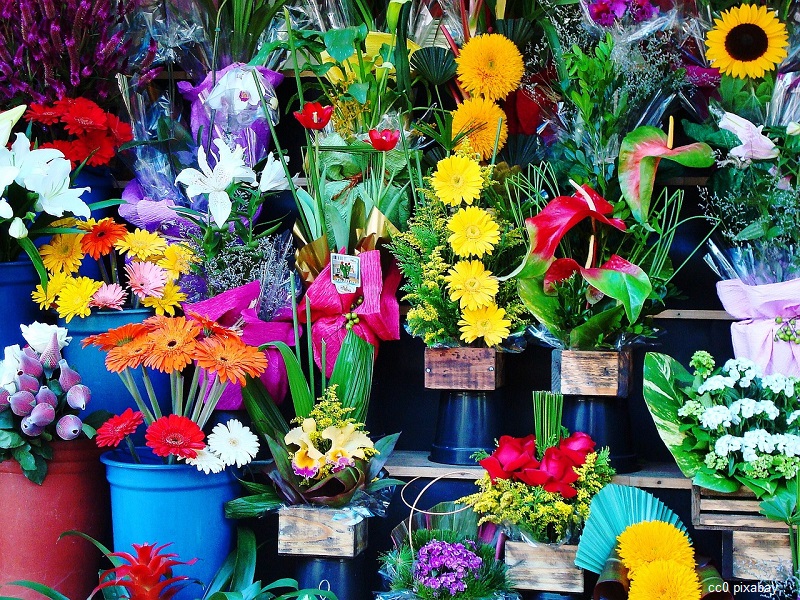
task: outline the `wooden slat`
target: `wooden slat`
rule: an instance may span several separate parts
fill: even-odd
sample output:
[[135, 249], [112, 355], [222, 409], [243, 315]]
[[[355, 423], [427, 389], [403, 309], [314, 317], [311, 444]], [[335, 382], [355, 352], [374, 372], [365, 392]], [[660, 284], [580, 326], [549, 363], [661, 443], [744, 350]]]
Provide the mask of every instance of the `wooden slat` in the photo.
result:
[[535, 546], [522, 542], [509, 542], [505, 543], [505, 561], [509, 568], [509, 576], [516, 589], [571, 593], [582, 593], [584, 589], [584, 578], [582, 570], [573, 565], [578, 547], [574, 545], [541, 545]]
[[552, 355], [551, 387], [553, 392], [569, 395], [608, 396], [627, 396], [631, 361], [631, 352], [554, 350]]
[[745, 500], [734, 501], [723, 499], [706, 499], [701, 497], [700, 504], [700, 511], [706, 511], [725, 512], [751, 514], [759, 514], [759, 503], [756, 499], [751, 501]]
[[744, 487], [732, 493], [723, 493], [694, 486], [692, 486], [692, 523], [698, 529], [725, 530], [739, 530], [753, 532], [785, 531], [788, 527], [782, 523], [768, 519], [759, 512], [759, 502], [754, 493]]
[[775, 581], [788, 579], [791, 574], [791, 553], [788, 534], [784, 533], [770, 533], [735, 531], [732, 534], [732, 574], [733, 578], [751, 581]]
[[724, 310], [696, 310], [674, 309], [667, 309], [656, 315], [652, 318], [659, 319], [688, 320], [713, 320], [732, 321], [736, 319]]
[[367, 520], [361, 515], [357, 515], [350, 511], [320, 507], [292, 506], [280, 509], [279, 514], [278, 550], [279, 554], [348, 558], [356, 556], [367, 547]]
[[425, 377], [424, 386], [428, 389], [461, 390], [476, 390], [489, 391], [497, 389], [503, 385], [504, 375], [504, 354], [491, 348], [426, 348], [424, 353], [425, 361]]

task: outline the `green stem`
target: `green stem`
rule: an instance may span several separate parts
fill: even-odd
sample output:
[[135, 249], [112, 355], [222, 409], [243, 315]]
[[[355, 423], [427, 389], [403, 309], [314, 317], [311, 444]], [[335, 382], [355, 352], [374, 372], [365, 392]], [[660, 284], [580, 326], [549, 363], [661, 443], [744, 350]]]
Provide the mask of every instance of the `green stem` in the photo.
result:
[[146, 367], [142, 366], [142, 374], [143, 380], [147, 394], [153, 410], [153, 414], [159, 419], [163, 416], [161, 412], [159, 404]]
[[[192, 399], [196, 394], [198, 386], [199, 379], [199, 375], [201, 370], [199, 367], [195, 367], [194, 372], [187, 397], [187, 409]], [[181, 410], [180, 414], [188, 415], [188, 411]]]
[[216, 378], [209, 393], [209, 397], [201, 412], [197, 422], [199, 427], [203, 427], [208, 421], [213, 411], [216, 407], [221, 396], [227, 386], [227, 382], [220, 382], [218, 378]]
[[144, 417], [146, 425], [152, 424], [155, 419], [152, 413], [145, 403], [132, 376], [131, 370], [127, 368], [118, 374], [126, 388], [132, 396], [137, 407]]
[[203, 369], [203, 381], [200, 387], [200, 389], [197, 395], [189, 398], [185, 412], [186, 416], [192, 415], [190, 418], [194, 421], [198, 415], [199, 417], [200, 410], [207, 393], [209, 374]]
[[130, 436], [126, 436], [125, 439], [128, 449], [133, 459], [136, 464], [140, 464], [141, 462], [137, 452], [134, 444]]
[[313, 352], [312, 337], [311, 331], [312, 327], [311, 316], [311, 302], [307, 295], [306, 297], [306, 308], [307, 340], [307, 346], [309, 366], [309, 379], [311, 398], [315, 398], [315, 385]]

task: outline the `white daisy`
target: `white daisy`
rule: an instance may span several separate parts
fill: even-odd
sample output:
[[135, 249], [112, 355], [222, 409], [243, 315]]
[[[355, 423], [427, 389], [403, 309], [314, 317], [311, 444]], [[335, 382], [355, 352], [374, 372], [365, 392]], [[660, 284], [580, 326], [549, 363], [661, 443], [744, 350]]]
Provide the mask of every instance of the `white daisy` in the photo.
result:
[[195, 466], [198, 470], [202, 471], [206, 474], [213, 473], [220, 473], [225, 467], [225, 465], [221, 459], [215, 454], [211, 452], [207, 449], [197, 450], [197, 455], [195, 459], [189, 458], [186, 459], [187, 464]]
[[256, 455], [259, 449], [258, 437], [251, 430], [236, 419], [232, 419], [225, 424], [219, 424], [215, 426], [208, 438], [208, 448], [213, 452], [218, 455], [226, 466], [235, 465], [240, 467], [250, 462]]

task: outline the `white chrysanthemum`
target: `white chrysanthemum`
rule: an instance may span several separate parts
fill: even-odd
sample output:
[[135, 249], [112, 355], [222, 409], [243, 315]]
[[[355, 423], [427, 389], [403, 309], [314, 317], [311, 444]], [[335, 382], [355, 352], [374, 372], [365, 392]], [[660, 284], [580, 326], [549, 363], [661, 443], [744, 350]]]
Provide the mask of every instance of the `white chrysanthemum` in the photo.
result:
[[780, 415], [780, 411], [772, 401], [768, 400], [763, 400], [756, 403], [756, 408], [757, 414], [762, 414], [766, 415], [768, 419], [773, 421]]
[[777, 451], [790, 458], [800, 456], [800, 436], [792, 434], [777, 434], [772, 437]]
[[225, 467], [225, 465], [221, 459], [215, 454], [211, 452], [207, 449], [197, 450], [197, 455], [195, 459], [189, 458], [186, 459], [187, 464], [195, 466], [198, 470], [202, 471], [206, 474], [213, 473], [220, 473]]
[[736, 418], [726, 406], [716, 405], [706, 409], [700, 417], [700, 422], [703, 427], [713, 430], [718, 428], [719, 426], [730, 427], [732, 423]]
[[741, 450], [742, 446], [742, 438], [726, 434], [719, 438], [716, 442], [714, 448], [715, 454], [722, 457], [727, 457], [729, 453]]
[[759, 367], [752, 361], [742, 358], [728, 360], [723, 367], [722, 371], [737, 379], [740, 387], [745, 388], [749, 387], [752, 381], [756, 377], [760, 377], [762, 373]]
[[761, 380], [762, 386], [771, 391], [772, 393], [777, 394], [783, 393], [789, 398], [794, 398], [797, 379], [792, 377], [787, 377], [780, 374], [764, 375]]
[[747, 449], [756, 448], [762, 452], [767, 453], [772, 453], [775, 448], [775, 443], [772, 435], [763, 429], [757, 429], [755, 430], [748, 431], [743, 434], [743, 449]]
[[751, 418], [758, 413], [758, 404], [754, 399], [748, 398], [743, 398], [733, 402], [730, 407], [730, 411], [732, 415], [738, 415], [745, 419]]
[[788, 415], [787, 420], [787, 425], [790, 425], [799, 418], [800, 418], [800, 409], [794, 411]]
[[226, 466], [235, 465], [240, 467], [250, 462], [256, 455], [259, 449], [258, 437], [251, 430], [236, 419], [232, 419], [225, 424], [219, 424], [215, 426], [208, 438], [208, 446], [211, 451], [218, 455]]
[[727, 388], [733, 388], [738, 381], [738, 377], [728, 377], [720, 375], [715, 375], [710, 377], [698, 388], [697, 392], [701, 395], [707, 392], [720, 391], [724, 390]]

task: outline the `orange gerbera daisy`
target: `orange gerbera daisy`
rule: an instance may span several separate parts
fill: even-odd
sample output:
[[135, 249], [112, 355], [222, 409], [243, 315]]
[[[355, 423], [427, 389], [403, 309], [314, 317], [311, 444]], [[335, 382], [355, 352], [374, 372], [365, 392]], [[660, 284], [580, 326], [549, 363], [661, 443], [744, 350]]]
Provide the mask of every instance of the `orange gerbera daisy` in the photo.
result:
[[143, 324], [148, 331], [154, 331], [162, 328], [166, 326], [166, 324], [171, 318], [164, 315], [154, 315], [144, 320]]
[[185, 310], [186, 316], [198, 323], [202, 329], [205, 337], [238, 337], [238, 334], [232, 329], [223, 326], [213, 319], [191, 310]]
[[81, 240], [81, 246], [84, 253], [88, 254], [93, 258], [97, 260], [100, 256], [104, 256], [110, 254], [116, 243], [126, 236], [127, 230], [125, 226], [115, 222], [112, 218], [104, 218], [97, 222], [93, 223], [86, 223], [90, 227], [83, 226], [88, 231]]
[[142, 365], [150, 353], [153, 345], [149, 336], [145, 335], [134, 338], [125, 344], [114, 347], [109, 351], [105, 361], [106, 367], [109, 371], [119, 373], [129, 368], [134, 369]]
[[84, 348], [90, 345], [96, 346], [102, 351], [109, 351], [116, 347], [122, 346], [131, 342], [135, 339], [146, 334], [148, 330], [142, 323], [130, 323], [100, 334], [89, 336], [82, 341], [82, 345]]
[[221, 382], [237, 382], [244, 386], [246, 374], [252, 377], [259, 376], [267, 368], [267, 360], [263, 352], [259, 351], [258, 348], [247, 345], [237, 337], [230, 337], [226, 338], [208, 338], [198, 344], [196, 353], [197, 365], [211, 374], [216, 374]]
[[152, 342], [151, 354], [144, 361], [145, 366], [157, 369], [158, 371], [170, 373], [180, 371], [194, 360], [194, 354], [197, 343], [197, 338], [201, 332], [200, 328], [196, 322], [187, 320], [184, 316], [164, 319], [162, 327], [152, 330], [149, 335]]

